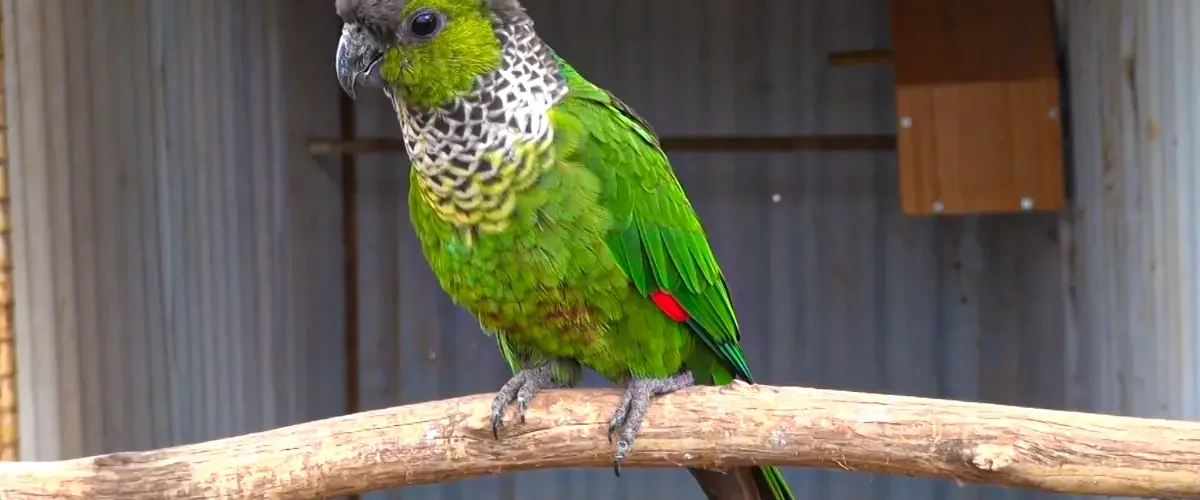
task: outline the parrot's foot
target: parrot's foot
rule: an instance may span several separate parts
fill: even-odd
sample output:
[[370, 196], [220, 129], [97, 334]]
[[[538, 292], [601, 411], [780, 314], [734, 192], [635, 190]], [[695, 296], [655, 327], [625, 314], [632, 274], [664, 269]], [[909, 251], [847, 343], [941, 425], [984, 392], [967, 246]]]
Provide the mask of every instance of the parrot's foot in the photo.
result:
[[522, 370], [515, 375], [496, 393], [491, 406], [490, 419], [494, 437], [499, 440], [498, 431], [502, 424], [505, 410], [507, 405], [514, 400], [516, 401], [516, 417], [521, 423], [525, 423], [525, 414], [534, 395], [538, 390], [562, 387], [563, 385], [554, 380], [551, 364], [547, 363], [538, 368]]
[[611, 420], [609, 430], [609, 440], [612, 441], [612, 435], [620, 429], [614, 457], [614, 473], [619, 477], [621, 463], [631, 450], [642, 421], [648, 409], [652, 397], [668, 393], [694, 385], [695, 381], [691, 372], [682, 372], [671, 377], [660, 379], [641, 379], [637, 378], [630, 380], [625, 391]]

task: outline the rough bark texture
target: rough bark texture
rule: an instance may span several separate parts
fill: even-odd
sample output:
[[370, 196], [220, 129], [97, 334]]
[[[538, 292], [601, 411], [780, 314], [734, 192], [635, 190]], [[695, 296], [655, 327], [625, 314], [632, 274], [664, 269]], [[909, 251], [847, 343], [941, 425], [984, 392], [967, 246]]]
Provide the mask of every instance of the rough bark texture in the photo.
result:
[[[883, 395], [738, 384], [729, 387], [688, 389], [656, 399], [626, 466], [727, 466], [753, 463], [837, 468], [917, 476], [941, 476], [963, 481], [1095, 495], [1185, 498], [1200, 498], [1200, 423], [1128, 418]], [[532, 469], [577, 466], [611, 467], [611, 450], [605, 427], [619, 396], [615, 390], [549, 390], [536, 397], [525, 424], [505, 426], [499, 442], [492, 438], [487, 419], [490, 396], [479, 395], [362, 413], [204, 443], [151, 451], [119, 453], [60, 462], [0, 464], [0, 499], [76, 498], [80, 499], [249, 498], [308, 499]]]

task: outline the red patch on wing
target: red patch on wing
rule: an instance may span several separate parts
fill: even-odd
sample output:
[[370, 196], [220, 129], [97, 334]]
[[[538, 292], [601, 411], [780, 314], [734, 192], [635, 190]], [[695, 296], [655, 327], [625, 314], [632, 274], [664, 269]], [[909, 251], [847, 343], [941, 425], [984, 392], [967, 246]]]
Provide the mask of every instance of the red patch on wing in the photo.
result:
[[677, 322], [683, 322], [688, 320], [690, 316], [678, 301], [673, 297], [667, 293], [661, 290], [656, 290], [649, 295], [650, 299], [671, 319]]

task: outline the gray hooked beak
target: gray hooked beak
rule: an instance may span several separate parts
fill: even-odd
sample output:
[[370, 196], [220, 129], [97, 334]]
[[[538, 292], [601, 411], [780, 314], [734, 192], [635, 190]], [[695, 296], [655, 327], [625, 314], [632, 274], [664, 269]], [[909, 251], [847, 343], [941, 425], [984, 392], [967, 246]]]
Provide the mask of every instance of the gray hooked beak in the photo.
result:
[[354, 24], [345, 24], [338, 45], [336, 55], [336, 69], [339, 82], [344, 91], [353, 99], [356, 97], [355, 87], [360, 84], [372, 87], [382, 87], [377, 65], [382, 61], [383, 54], [367, 36], [361, 28]]

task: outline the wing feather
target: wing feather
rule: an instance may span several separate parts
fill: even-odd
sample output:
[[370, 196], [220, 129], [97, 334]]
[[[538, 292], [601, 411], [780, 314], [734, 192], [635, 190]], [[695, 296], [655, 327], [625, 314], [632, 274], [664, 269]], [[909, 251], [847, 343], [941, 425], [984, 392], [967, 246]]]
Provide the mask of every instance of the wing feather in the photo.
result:
[[619, 99], [582, 78], [569, 64], [559, 59], [570, 89], [567, 98], [559, 106], [587, 124], [587, 139], [577, 152], [582, 163], [598, 175], [604, 186], [602, 201], [614, 217], [614, 229], [606, 241], [610, 251], [639, 293], [646, 296], [657, 290], [665, 291], [675, 298], [689, 315], [688, 326], [736, 377], [754, 382], [739, 344], [740, 334], [727, 285], [696, 214], [671, 168], [657, 136], [649, 124]]

